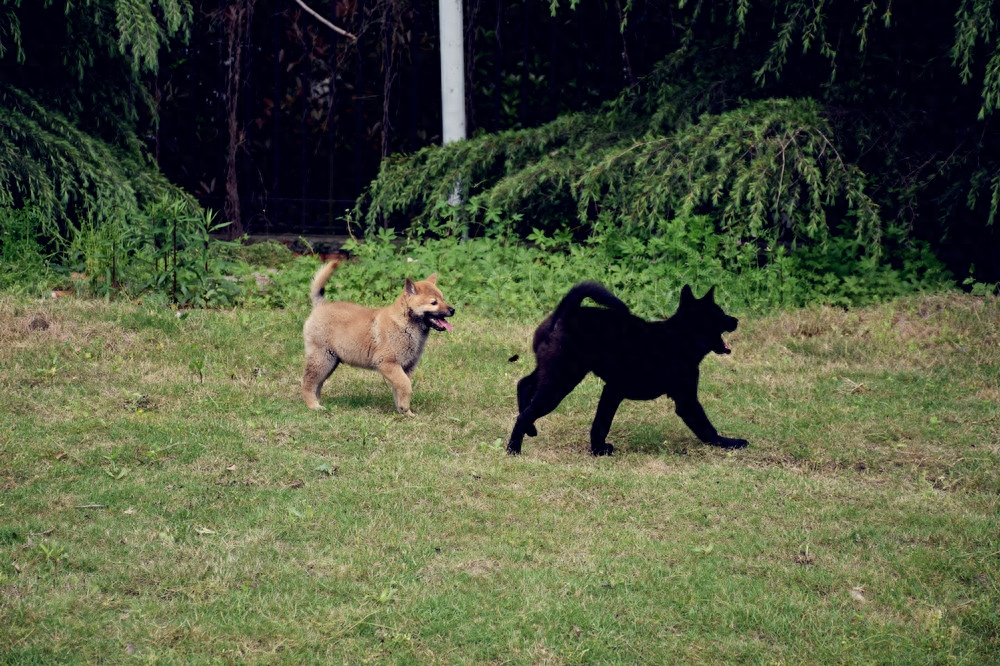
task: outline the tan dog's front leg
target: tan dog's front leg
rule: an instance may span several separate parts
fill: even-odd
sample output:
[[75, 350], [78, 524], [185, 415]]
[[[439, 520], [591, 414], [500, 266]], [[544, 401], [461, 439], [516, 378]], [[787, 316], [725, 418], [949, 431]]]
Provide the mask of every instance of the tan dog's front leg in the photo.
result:
[[397, 412], [410, 416], [414, 416], [414, 414], [410, 409], [410, 400], [412, 393], [412, 386], [410, 378], [404, 371], [401, 366], [395, 363], [385, 363], [378, 368], [383, 375], [391, 384]]

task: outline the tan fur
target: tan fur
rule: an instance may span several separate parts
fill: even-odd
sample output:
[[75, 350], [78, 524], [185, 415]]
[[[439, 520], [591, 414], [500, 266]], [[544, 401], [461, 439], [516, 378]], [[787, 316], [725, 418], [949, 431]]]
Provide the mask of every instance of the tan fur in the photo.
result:
[[435, 317], [438, 323], [454, 313], [436, 285], [436, 273], [419, 282], [406, 279], [403, 291], [393, 305], [372, 309], [348, 302], [332, 302], [325, 299], [322, 289], [337, 265], [333, 261], [321, 267], [313, 278], [310, 291], [313, 309], [303, 328], [306, 361], [301, 394], [310, 409], [322, 409], [319, 400], [322, 385], [341, 362], [357, 367], [379, 371], [390, 383], [397, 411], [413, 417], [410, 405], [412, 391], [411, 378], [421, 356], [430, 329], [427, 317]]

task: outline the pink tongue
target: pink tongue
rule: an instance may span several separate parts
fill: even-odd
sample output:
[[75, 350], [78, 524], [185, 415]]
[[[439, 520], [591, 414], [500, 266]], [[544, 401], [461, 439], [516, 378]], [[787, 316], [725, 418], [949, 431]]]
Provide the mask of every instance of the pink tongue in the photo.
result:
[[449, 331], [453, 331], [453, 326], [446, 320], [442, 318], [432, 317], [429, 320], [437, 326], [443, 327], [445, 329]]

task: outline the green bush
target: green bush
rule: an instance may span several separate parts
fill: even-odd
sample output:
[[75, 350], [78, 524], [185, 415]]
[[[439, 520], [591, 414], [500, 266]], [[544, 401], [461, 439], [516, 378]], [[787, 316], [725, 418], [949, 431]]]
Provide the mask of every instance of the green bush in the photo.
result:
[[[527, 244], [506, 236], [487, 236], [463, 240], [456, 235], [439, 238], [398, 238], [392, 230], [381, 230], [366, 242], [349, 241], [345, 248], [354, 256], [333, 274], [327, 288], [328, 297], [380, 305], [397, 296], [405, 277], [422, 278], [434, 271], [440, 274], [439, 284], [450, 301], [500, 317], [535, 318], [553, 307], [572, 284], [584, 279], [599, 280], [618, 294], [642, 317], [665, 317], [675, 308], [682, 285], [690, 283], [699, 294], [715, 284], [725, 305], [739, 311], [762, 311], [819, 304], [856, 306], [913, 293], [953, 288], [954, 280], [924, 243], [900, 243], [891, 254], [872, 256], [851, 229], [842, 228], [823, 243], [797, 249], [755, 239], [743, 241], [716, 232], [714, 223], [705, 215], [660, 220], [647, 239], [628, 234], [607, 220], [598, 223], [593, 234], [581, 243], [565, 230], [549, 236], [536, 228]], [[303, 261], [290, 295], [306, 303], [308, 274], [320, 264], [311, 257]]]
[[[747, 238], [720, 232], [711, 216], [693, 214], [657, 220], [648, 233], [625, 230], [606, 214], [596, 221], [589, 236], [580, 237], [566, 226], [552, 233], [536, 228], [523, 240], [510, 233], [462, 239], [459, 221], [400, 238], [392, 229], [380, 229], [365, 240], [350, 240], [343, 248], [353, 256], [332, 275], [326, 291], [330, 298], [381, 306], [397, 297], [407, 276], [418, 280], [438, 271], [445, 295], [459, 307], [473, 307], [492, 316], [533, 320], [552, 308], [571, 285], [585, 279], [598, 280], [616, 292], [642, 317], [664, 317], [674, 309], [682, 286], [690, 283], [698, 294], [715, 285], [727, 307], [743, 312], [826, 304], [854, 307], [908, 294], [954, 288], [954, 280], [925, 242], [908, 241], [904, 232], [887, 228], [879, 255], [873, 254], [852, 226], [842, 225], [823, 240], [807, 244], [779, 244], [771, 238]], [[59, 271], [50, 267], [41, 243], [42, 215], [35, 209], [0, 211], [2, 273], [0, 287], [42, 291], [72, 270], [85, 276], [75, 283], [85, 294], [143, 299], [187, 307], [227, 307], [240, 304], [261, 307], [308, 306], [308, 283], [320, 263], [316, 256], [298, 257], [278, 242], [246, 246], [215, 240], [209, 233], [218, 228], [209, 213], [193, 214], [183, 203], [164, 199], [129, 221], [117, 218], [98, 226], [81, 225], [70, 239]]]
[[42, 230], [44, 225], [44, 214], [36, 207], [28, 207], [19, 209], [0, 207], [0, 289], [17, 289], [30, 293], [38, 293], [48, 288], [54, 279], [54, 273], [48, 262], [47, 253], [43, 246]]
[[445, 236], [462, 226], [473, 234], [525, 234], [534, 226], [550, 235], [571, 224], [579, 237], [591, 234], [610, 214], [618, 227], [642, 238], [655, 234], [660, 219], [710, 215], [720, 230], [743, 241], [761, 238], [791, 242], [825, 240], [839, 222], [852, 221], [855, 235], [864, 241], [869, 252], [878, 254], [883, 232], [878, 207], [867, 192], [867, 177], [857, 166], [842, 159], [830, 124], [819, 103], [811, 99], [771, 99], [745, 102], [732, 109], [662, 126], [623, 123], [619, 108], [630, 95], [596, 113], [566, 115], [542, 127], [481, 136], [443, 146], [429, 146], [413, 154], [388, 158], [353, 213], [369, 231], [381, 225]]
[[101, 225], [84, 223], [73, 229], [65, 254], [68, 266], [86, 277], [78, 285], [93, 295], [123, 295], [132, 299], [140, 296], [189, 307], [233, 306], [240, 298], [242, 290], [234, 275], [239, 266], [215, 248], [225, 244], [209, 235], [227, 225], [214, 223], [211, 211], [195, 211], [182, 199], [164, 197], [128, 219], [124, 215], [108, 216]]

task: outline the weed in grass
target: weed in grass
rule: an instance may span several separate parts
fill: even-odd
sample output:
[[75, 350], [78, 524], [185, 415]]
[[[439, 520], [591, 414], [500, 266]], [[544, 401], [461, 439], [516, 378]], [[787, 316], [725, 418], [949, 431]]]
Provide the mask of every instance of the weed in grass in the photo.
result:
[[54, 545], [50, 546], [44, 543], [38, 543], [37, 548], [41, 555], [41, 561], [48, 567], [50, 571], [54, 571], [56, 567], [62, 564], [68, 557], [65, 547]]
[[37, 375], [51, 382], [54, 380], [60, 368], [59, 361], [59, 357], [57, 353], [53, 352], [49, 363], [45, 367], [39, 368], [36, 372]]
[[118, 461], [121, 454], [121, 450], [116, 454], [101, 457], [108, 462], [109, 466], [104, 471], [110, 478], [116, 481], [120, 481], [127, 474], [128, 470], [126, 467], [120, 467]]
[[172, 442], [167, 445], [150, 449], [144, 452], [143, 457], [143, 462], [146, 464], [154, 464], [162, 462], [167, 453], [177, 445], [177, 442]]
[[204, 377], [205, 357], [200, 358], [194, 358], [190, 360], [188, 365], [189, 369], [192, 373], [197, 375], [199, 383], [204, 383]]

